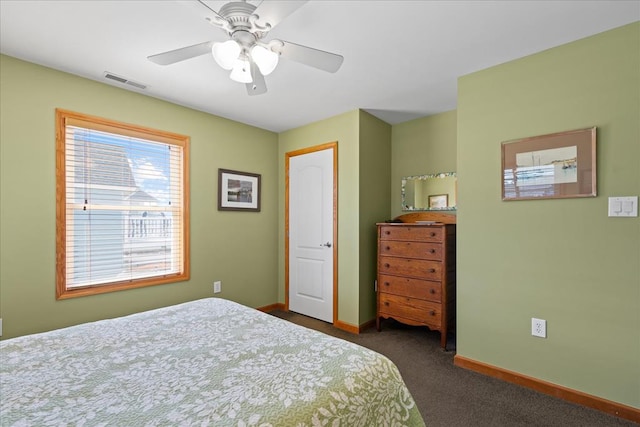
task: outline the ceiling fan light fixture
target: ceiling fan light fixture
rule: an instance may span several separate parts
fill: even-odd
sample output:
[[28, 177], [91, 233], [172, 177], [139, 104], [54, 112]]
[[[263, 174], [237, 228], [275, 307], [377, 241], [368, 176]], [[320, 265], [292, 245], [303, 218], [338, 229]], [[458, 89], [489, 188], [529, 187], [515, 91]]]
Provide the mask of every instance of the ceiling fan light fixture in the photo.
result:
[[229, 40], [222, 43], [214, 43], [212, 47], [212, 54], [214, 58], [218, 65], [224, 69], [229, 70], [233, 69], [239, 56], [241, 52], [241, 47], [235, 40]]
[[250, 65], [248, 59], [244, 58], [237, 58], [230, 75], [230, 78], [235, 81], [241, 83], [251, 83], [253, 80], [251, 76]]
[[249, 95], [259, 95], [267, 92], [264, 76], [272, 73], [278, 65], [280, 56], [327, 72], [335, 73], [340, 67], [344, 58], [340, 55], [306, 46], [274, 39], [267, 42], [263, 40], [272, 29], [282, 20], [298, 9], [306, 1], [262, 1], [257, 7], [246, 0], [232, 0], [221, 7], [217, 13], [203, 0], [196, 2], [184, 2], [191, 4], [199, 4], [208, 11], [201, 9], [209, 23], [223, 30], [229, 39], [223, 42], [208, 41], [148, 56], [149, 60], [159, 65], [168, 65], [211, 53], [220, 68], [230, 71], [230, 79], [245, 84]]
[[276, 53], [259, 45], [255, 45], [251, 50], [251, 56], [253, 60], [259, 68], [262, 75], [266, 76], [273, 72], [278, 64], [279, 59], [279, 55]]

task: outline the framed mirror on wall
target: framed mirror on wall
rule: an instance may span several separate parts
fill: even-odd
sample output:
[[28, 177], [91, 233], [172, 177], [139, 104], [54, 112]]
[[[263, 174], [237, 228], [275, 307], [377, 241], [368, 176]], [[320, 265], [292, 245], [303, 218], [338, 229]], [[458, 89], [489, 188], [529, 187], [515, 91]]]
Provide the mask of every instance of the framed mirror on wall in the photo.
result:
[[457, 196], [457, 177], [455, 172], [441, 172], [441, 173], [403, 177], [401, 193], [402, 197], [402, 211], [427, 211], [432, 210], [447, 211], [456, 210]]

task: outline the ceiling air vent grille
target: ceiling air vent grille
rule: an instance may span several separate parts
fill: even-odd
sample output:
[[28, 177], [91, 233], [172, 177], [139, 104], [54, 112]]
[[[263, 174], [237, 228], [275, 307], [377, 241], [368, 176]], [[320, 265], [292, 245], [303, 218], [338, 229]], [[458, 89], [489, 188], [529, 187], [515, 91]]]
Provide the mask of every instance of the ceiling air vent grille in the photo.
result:
[[105, 78], [108, 79], [124, 84], [126, 84], [143, 90], [147, 88], [147, 85], [133, 81], [123, 77], [114, 74], [109, 72], [105, 72], [104, 75]]

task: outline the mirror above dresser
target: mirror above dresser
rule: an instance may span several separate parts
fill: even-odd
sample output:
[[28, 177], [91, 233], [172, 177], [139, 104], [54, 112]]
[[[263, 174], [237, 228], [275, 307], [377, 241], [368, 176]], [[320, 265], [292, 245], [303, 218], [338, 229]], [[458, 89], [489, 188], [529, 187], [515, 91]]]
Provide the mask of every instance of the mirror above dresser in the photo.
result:
[[457, 200], [457, 177], [455, 172], [442, 172], [433, 174], [408, 176], [402, 178], [402, 187], [401, 191], [403, 211], [449, 211], [456, 210]]

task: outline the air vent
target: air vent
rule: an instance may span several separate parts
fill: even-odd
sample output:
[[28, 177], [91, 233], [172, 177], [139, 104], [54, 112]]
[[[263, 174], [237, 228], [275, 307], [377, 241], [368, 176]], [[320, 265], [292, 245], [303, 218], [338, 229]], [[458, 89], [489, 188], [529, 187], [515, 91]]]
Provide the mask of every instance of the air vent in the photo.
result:
[[109, 72], [105, 72], [104, 74], [104, 78], [119, 82], [120, 83], [129, 85], [143, 90], [147, 88], [147, 85], [142, 84], [128, 79], [114, 74]]

